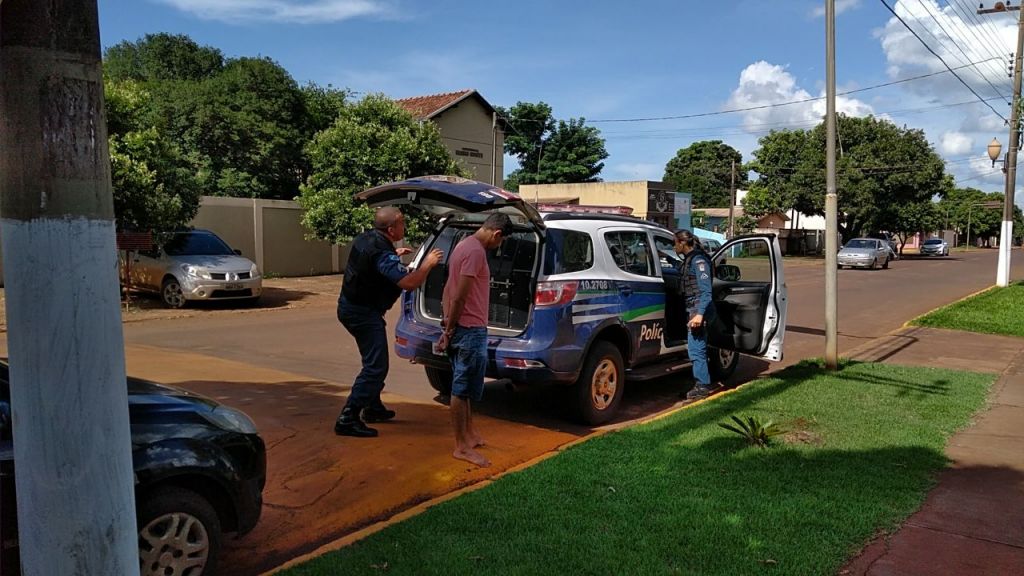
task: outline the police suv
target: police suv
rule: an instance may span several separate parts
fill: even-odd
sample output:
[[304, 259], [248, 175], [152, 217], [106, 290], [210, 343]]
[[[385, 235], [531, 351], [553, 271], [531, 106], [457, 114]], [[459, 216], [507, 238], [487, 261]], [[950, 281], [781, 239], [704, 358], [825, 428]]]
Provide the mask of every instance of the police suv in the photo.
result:
[[[563, 211], [541, 212], [517, 195], [487, 184], [449, 176], [428, 176], [387, 184], [364, 191], [355, 197], [371, 206], [400, 205], [419, 208], [441, 219], [414, 258], [413, 265], [431, 249], [440, 248], [447, 259], [458, 242], [473, 233], [493, 210], [509, 214], [517, 228], [496, 251], [488, 252], [490, 271], [489, 350], [488, 376], [521, 384], [543, 383], [573, 387], [571, 407], [579, 419], [592, 425], [607, 422], [617, 412], [626, 382], [649, 380], [689, 367], [686, 345], [686, 315], [672, 231], [656, 224], [630, 216]], [[733, 374], [741, 353], [777, 361], [782, 359], [787, 299], [779, 241], [772, 234], [732, 238], [714, 253], [713, 297], [720, 321], [709, 327], [709, 363], [713, 378], [719, 381]], [[397, 355], [423, 365], [430, 385], [443, 394], [450, 390], [452, 372], [447, 357], [433, 353], [433, 345], [441, 334], [442, 296], [448, 264], [444, 261], [434, 268], [421, 288], [403, 293], [395, 344]]]

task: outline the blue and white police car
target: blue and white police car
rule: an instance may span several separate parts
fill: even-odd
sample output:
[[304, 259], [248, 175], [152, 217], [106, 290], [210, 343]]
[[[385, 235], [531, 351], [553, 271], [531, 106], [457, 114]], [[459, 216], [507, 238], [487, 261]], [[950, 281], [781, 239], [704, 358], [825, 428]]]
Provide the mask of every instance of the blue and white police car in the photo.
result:
[[[517, 230], [489, 255], [490, 288], [488, 376], [523, 384], [542, 383], [574, 387], [571, 407], [579, 419], [592, 425], [607, 422], [617, 412], [626, 383], [664, 376], [689, 366], [686, 348], [686, 315], [672, 232], [657, 224], [629, 216], [565, 211], [541, 212], [517, 195], [487, 184], [449, 176], [428, 176], [387, 184], [359, 193], [355, 198], [372, 206], [395, 205], [417, 207], [441, 219], [414, 259], [413, 265], [428, 250], [439, 247], [448, 258], [457, 242], [474, 232], [492, 210], [510, 214]], [[720, 321], [709, 328], [710, 368], [718, 381], [734, 373], [740, 353], [776, 361], [782, 360], [787, 298], [779, 241], [773, 234], [741, 236], [726, 242], [714, 255], [713, 295]], [[444, 261], [433, 269], [421, 288], [403, 293], [395, 344], [397, 355], [423, 365], [430, 385], [444, 394], [450, 390], [451, 368], [446, 356], [434, 354], [432, 345], [441, 336], [441, 298], [448, 268]]]

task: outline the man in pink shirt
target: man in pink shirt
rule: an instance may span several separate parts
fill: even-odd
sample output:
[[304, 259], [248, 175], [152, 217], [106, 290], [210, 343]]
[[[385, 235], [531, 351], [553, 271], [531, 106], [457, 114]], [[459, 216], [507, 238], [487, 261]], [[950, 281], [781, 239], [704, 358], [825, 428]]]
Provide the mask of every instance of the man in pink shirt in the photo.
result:
[[489, 216], [480, 228], [471, 236], [464, 238], [453, 250], [448, 261], [448, 276], [442, 299], [444, 313], [443, 326], [444, 332], [438, 345], [446, 349], [452, 364], [453, 374], [450, 409], [456, 444], [453, 456], [481, 467], [490, 466], [490, 461], [475, 449], [485, 444], [472, 425], [471, 401], [481, 401], [488, 358], [487, 333], [490, 286], [490, 275], [486, 251], [498, 248], [505, 237], [512, 233], [513, 227], [508, 215], [496, 213]]

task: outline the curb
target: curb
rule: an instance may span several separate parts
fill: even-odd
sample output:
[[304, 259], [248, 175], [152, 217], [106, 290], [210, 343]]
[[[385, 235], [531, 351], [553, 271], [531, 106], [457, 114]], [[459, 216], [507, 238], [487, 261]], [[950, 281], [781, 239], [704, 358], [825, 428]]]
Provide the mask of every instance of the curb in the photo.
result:
[[909, 320], [904, 323], [901, 328], [905, 328], [912, 327], [912, 323], [923, 317], [933, 313], [941, 309], [978, 296], [996, 287], [994, 284], [974, 292], [954, 301], [932, 309]]
[[489, 478], [418, 504], [387, 519], [378, 522], [323, 545], [312, 551], [290, 560], [270, 570], [264, 572], [259, 576], [270, 576], [312, 560], [322, 555], [342, 549], [385, 529], [390, 526], [420, 515], [433, 507], [458, 497], [484, 488], [507, 475], [522, 471], [586, 441], [632, 427], [656, 421], [738, 391], [760, 379], [756, 378], [750, 381], [700, 400], [691, 403], [674, 406], [653, 415], [638, 419], [597, 428], [591, 433], [563, 444], [550, 451], [507, 469]]

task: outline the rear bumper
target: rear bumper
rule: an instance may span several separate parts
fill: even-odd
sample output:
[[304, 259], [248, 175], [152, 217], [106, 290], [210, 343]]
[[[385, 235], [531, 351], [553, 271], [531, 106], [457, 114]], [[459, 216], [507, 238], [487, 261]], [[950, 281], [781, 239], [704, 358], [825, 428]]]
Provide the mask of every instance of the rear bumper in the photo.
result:
[[[572, 345], [555, 347], [550, 340], [526, 337], [504, 338], [492, 335], [488, 338], [488, 363], [486, 377], [498, 379], [508, 379], [517, 384], [568, 384], [576, 381], [582, 364], [583, 350]], [[398, 356], [426, 366], [441, 369], [450, 369], [450, 362], [447, 356], [435, 355], [431, 349], [440, 336], [440, 329], [434, 326], [426, 326], [403, 318], [396, 327], [395, 351]]]

